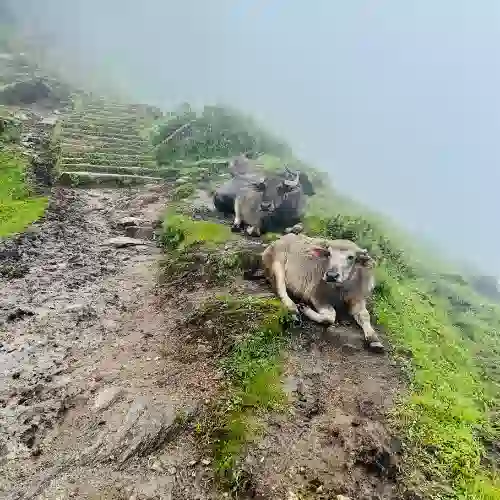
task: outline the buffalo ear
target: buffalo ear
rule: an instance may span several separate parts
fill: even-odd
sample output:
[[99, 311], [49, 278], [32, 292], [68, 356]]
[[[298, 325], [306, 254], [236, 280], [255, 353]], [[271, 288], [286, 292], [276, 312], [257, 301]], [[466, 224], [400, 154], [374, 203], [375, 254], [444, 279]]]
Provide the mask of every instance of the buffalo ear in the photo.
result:
[[311, 249], [311, 253], [314, 257], [321, 258], [326, 258], [330, 256], [330, 251], [327, 249], [322, 247], [316, 246]]
[[357, 252], [356, 259], [356, 261], [362, 264], [374, 264], [374, 259], [369, 255], [367, 250], [363, 248], [363, 250]]

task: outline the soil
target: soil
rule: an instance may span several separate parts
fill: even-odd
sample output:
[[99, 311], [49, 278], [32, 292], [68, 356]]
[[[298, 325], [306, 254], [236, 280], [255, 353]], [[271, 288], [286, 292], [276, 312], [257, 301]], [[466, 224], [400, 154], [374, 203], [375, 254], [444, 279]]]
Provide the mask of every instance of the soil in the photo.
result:
[[[158, 294], [156, 288], [162, 253], [153, 239], [156, 222], [168, 203], [167, 186], [145, 186], [135, 189], [54, 189], [47, 216], [24, 234], [0, 245], [0, 268], [3, 281], [0, 296], [0, 498], [22, 499], [216, 499], [224, 497], [212, 480], [210, 459], [199, 447], [191, 424], [217, 396], [221, 381], [211, 346], [202, 340], [191, 346], [186, 360], [175, 346], [183, 345], [179, 323], [201, 301], [223, 290], [211, 288], [204, 281]], [[342, 323], [330, 330], [306, 324], [297, 330], [286, 358], [285, 388], [290, 398], [289, 412], [269, 415], [265, 434], [249, 448], [244, 464], [249, 478], [248, 489], [239, 496], [267, 499], [334, 498], [341, 493], [353, 499], [398, 498], [399, 442], [388, 432], [386, 417], [400, 388], [397, 370], [386, 356], [365, 351], [360, 330], [351, 323]], [[234, 286], [252, 293], [270, 293], [265, 283], [239, 280]]]

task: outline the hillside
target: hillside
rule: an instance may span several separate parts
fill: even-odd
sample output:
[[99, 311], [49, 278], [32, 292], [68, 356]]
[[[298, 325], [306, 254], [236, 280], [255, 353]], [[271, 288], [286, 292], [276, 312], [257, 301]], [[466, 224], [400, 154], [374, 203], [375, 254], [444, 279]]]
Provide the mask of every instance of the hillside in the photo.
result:
[[[439, 265], [439, 256], [429, 256], [407, 241], [407, 236], [333, 190], [329, 176], [293, 157], [293, 149], [235, 110], [210, 105], [197, 112], [186, 106], [164, 113], [145, 105], [127, 103], [69, 88], [9, 48], [0, 62], [0, 77], [6, 85], [40, 76], [51, 85], [50, 100], [3, 105], [0, 163], [0, 266], [3, 282], [0, 292], [0, 402], [0, 493], [3, 498], [182, 498], [357, 499], [441, 498], [500, 499], [500, 485], [497, 477], [499, 432], [497, 422], [500, 306], [477, 294], [466, 278]], [[245, 270], [274, 235], [269, 234], [261, 241], [236, 235], [211, 205], [211, 192], [228, 177], [228, 158], [246, 151], [254, 152], [263, 170], [272, 171], [287, 163], [307, 172], [316, 188], [304, 222], [307, 234], [350, 239], [367, 248], [377, 261], [377, 285], [370, 311], [389, 351], [384, 355], [367, 352], [360, 332], [347, 317], [332, 330], [307, 323], [293, 323], [265, 282], [245, 280]]]

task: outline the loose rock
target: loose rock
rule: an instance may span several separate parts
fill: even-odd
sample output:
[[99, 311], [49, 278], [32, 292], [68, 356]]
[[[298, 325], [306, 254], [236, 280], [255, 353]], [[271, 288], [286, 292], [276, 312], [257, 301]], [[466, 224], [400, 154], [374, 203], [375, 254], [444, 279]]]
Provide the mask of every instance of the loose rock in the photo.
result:
[[118, 236], [120, 237], [110, 238], [103, 244], [109, 246], [113, 246], [116, 248], [122, 248], [132, 246], [144, 245], [147, 244], [147, 241], [139, 239], [132, 238], [124, 236]]
[[110, 406], [120, 397], [123, 392], [123, 389], [118, 387], [106, 387], [101, 390], [96, 397], [94, 404], [94, 411], [101, 411], [106, 409]]

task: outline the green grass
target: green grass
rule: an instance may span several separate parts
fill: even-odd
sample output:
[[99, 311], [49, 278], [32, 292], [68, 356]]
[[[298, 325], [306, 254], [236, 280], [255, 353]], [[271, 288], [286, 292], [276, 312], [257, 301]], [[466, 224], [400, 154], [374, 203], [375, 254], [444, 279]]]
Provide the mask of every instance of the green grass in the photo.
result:
[[214, 247], [227, 241], [235, 238], [229, 227], [215, 222], [207, 221], [195, 221], [190, 217], [179, 212], [174, 209], [169, 209], [165, 215], [161, 240], [165, 248], [170, 249], [180, 249], [189, 247], [196, 243], [202, 243], [209, 247]]
[[196, 430], [202, 444], [210, 449], [213, 455], [213, 464], [217, 479], [227, 488], [236, 493], [245, 489], [245, 475], [241, 462], [247, 446], [257, 438], [265, 427], [265, 414], [270, 411], [281, 411], [285, 406], [286, 398], [282, 390], [283, 349], [287, 341], [288, 312], [283, 309], [279, 300], [253, 297], [237, 298], [220, 297], [207, 303], [202, 310], [204, 319], [208, 317], [217, 323], [222, 335], [229, 337], [234, 342], [229, 352], [219, 363], [226, 377], [225, 390], [203, 418], [196, 424]]
[[28, 226], [43, 215], [48, 202], [47, 198], [43, 197], [33, 196], [29, 186], [25, 179], [25, 172], [27, 167], [26, 162], [23, 158], [7, 151], [0, 152], [0, 237], [5, 237], [15, 233], [21, 232]]

